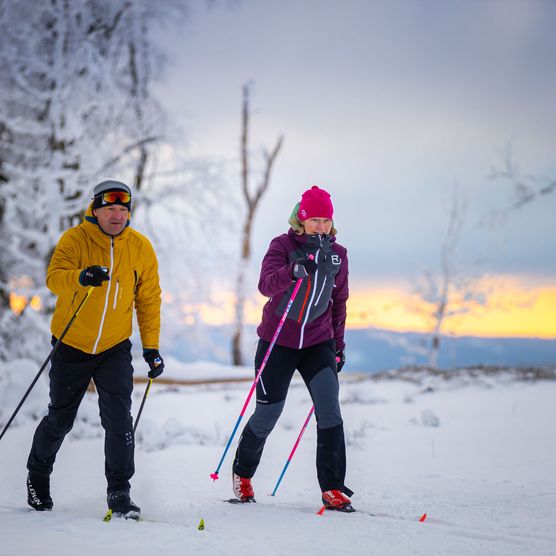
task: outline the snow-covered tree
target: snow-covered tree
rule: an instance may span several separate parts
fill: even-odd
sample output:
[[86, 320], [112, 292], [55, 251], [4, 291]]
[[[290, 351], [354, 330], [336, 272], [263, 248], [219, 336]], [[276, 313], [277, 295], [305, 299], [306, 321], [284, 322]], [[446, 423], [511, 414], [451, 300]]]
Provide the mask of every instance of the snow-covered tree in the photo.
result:
[[[150, 92], [156, 53], [150, 39], [151, 26], [181, 10], [178, 2], [155, 3], [148, 1], [85, 0], [40, 2], [22, 0], [17, 2], [0, 2], [0, 166], [0, 357], [27, 355], [37, 357], [33, 345], [35, 338], [44, 339], [47, 326], [37, 327], [37, 319], [26, 303], [33, 298], [48, 311], [51, 302], [44, 285], [45, 268], [53, 247], [62, 231], [78, 222], [94, 183], [102, 178], [115, 175], [134, 183], [138, 190], [142, 188], [150, 154], [163, 132], [162, 112]], [[10, 294], [22, 300], [19, 315], [10, 310]]]

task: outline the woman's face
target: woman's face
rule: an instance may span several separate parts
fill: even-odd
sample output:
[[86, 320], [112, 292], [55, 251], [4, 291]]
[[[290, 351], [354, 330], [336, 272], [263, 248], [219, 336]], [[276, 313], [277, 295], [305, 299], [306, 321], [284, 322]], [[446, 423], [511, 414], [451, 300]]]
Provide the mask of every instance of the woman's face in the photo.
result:
[[311, 235], [317, 234], [322, 235], [324, 234], [329, 235], [332, 227], [332, 220], [328, 218], [324, 218], [314, 217], [315, 218], [310, 218], [300, 223], [303, 225], [306, 234]]

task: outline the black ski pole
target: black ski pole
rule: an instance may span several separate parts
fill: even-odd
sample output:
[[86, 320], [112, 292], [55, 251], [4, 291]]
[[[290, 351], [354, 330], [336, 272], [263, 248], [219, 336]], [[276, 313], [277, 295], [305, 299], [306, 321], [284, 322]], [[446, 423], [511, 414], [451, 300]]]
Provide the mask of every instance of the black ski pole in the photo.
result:
[[154, 379], [150, 378], [149, 379], [139, 410], [134, 424], [133, 431], [134, 436], [135, 434], [144, 405], [152, 384], [153, 380]]
[[81, 302], [50, 352], [47, 358], [43, 364], [23, 397], [2, 431], [0, 435], [0, 440], [1, 440], [22, 406], [47, 365], [58, 348], [62, 340], [70, 328], [80, 311], [92, 292], [94, 288], [90, 287], [86, 295]]

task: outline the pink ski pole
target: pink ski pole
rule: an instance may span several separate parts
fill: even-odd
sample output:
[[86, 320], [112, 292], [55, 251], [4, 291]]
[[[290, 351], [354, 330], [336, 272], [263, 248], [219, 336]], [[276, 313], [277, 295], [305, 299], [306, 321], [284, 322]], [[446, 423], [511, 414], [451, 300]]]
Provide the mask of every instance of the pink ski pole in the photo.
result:
[[295, 443], [283, 469], [275, 487], [270, 496], [274, 496], [294, 455], [295, 452], [306, 429], [314, 411], [314, 406], [312, 406], [308, 415], [303, 425]]
[[[218, 474], [228, 450], [246, 410], [250, 400], [262, 373], [265, 367], [272, 350], [289, 312], [301, 285], [303, 278], [299, 278], [296, 283], [294, 289], [279, 323], [257, 374], [232, 432], [216, 470], [209, 475], [214, 481], [218, 479]], [[313, 260], [313, 254], [308, 257]]]

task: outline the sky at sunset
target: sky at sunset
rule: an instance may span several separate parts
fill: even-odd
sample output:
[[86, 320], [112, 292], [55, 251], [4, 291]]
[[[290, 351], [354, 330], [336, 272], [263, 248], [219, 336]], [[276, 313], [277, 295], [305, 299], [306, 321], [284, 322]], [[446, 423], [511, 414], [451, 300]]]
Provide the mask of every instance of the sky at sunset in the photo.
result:
[[[465, 205], [462, 233], [452, 256], [456, 276], [495, 277], [486, 303], [445, 321], [444, 333], [492, 336], [532, 336], [556, 338], [556, 217], [556, 192], [533, 200], [516, 210], [508, 210], [515, 200], [513, 185], [501, 179], [489, 179], [492, 168], [503, 168], [503, 153], [511, 151], [521, 176], [556, 180], [556, 109], [555, 35], [556, 3], [532, 0], [448, 2], [422, 1], [244, 0], [209, 4], [195, 2], [185, 25], [178, 30], [165, 29], [159, 38], [169, 54], [169, 65], [156, 93], [171, 117], [173, 138], [190, 157], [214, 157], [232, 161], [230, 180], [239, 183], [239, 167], [232, 166], [239, 153], [241, 85], [252, 80], [252, 151], [255, 162], [264, 145], [270, 150], [280, 133], [286, 137], [267, 193], [255, 220], [252, 262], [248, 282], [253, 307], [249, 320], [258, 321], [261, 301], [256, 293], [259, 264], [272, 237], [286, 231], [288, 215], [304, 190], [315, 183], [331, 192], [339, 241], [349, 250], [351, 290], [349, 325], [423, 331], [427, 320], [408, 309], [418, 276], [440, 272], [441, 247], [448, 224], [448, 214], [455, 187]], [[220, 317], [205, 315], [207, 321], [225, 318], [229, 286], [222, 287]]]
[[[484, 305], [473, 304], [466, 313], [447, 318], [443, 330], [445, 334], [465, 336], [500, 337], [535, 337], [549, 339], [556, 337], [556, 287], [550, 285], [531, 287], [517, 282], [514, 278], [498, 277], [496, 289]], [[398, 332], [427, 332], [430, 328], [429, 322], [421, 315], [430, 308], [411, 293], [409, 285], [400, 284], [396, 287], [386, 285], [364, 290], [352, 289], [348, 305], [347, 328], [365, 328], [369, 326]], [[195, 314], [208, 324], [219, 325], [231, 323], [234, 318], [232, 293], [223, 291], [214, 295], [213, 304], [183, 305], [184, 324], [193, 324]], [[260, 320], [261, 311], [266, 299], [261, 294], [252, 294], [246, 302], [245, 322], [256, 326]], [[167, 303], [173, 303], [177, 300], [169, 294], [163, 299]]]

